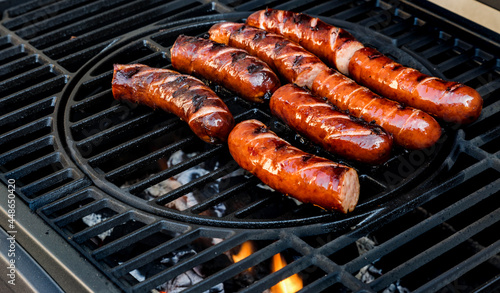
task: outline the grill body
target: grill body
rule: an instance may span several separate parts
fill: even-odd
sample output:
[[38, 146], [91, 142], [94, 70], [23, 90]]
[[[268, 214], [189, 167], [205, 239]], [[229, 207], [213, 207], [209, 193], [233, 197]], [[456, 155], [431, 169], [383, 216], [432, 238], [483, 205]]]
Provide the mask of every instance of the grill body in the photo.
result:
[[[98, 285], [109, 290], [132, 292], [150, 291], [198, 266], [212, 262], [249, 240], [258, 243], [260, 249], [240, 262], [215, 269], [201, 281], [189, 287], [186, 292], [201, 292], [229, 282], [237, 273], [266, 262], [277, 253], [288, 254], [292, 261], [280, 271], [262, 277], [241, 290], [245, 292], [263, 291], [296, 272], [303, 278], [306, 292], [357, 291], [378, 292], [395, 285], [425, 292], [459, 288], [491, 290], [498, 289], [500, 240], [498, 236], [500, 206], [496, 199], [500, 189], [498, 152], [500, 103], [497, 98], [500, 91], [499, 35], [483, 29], [472, 31], [464, 22], [440, 17], [411, 1], [259, 1], [87, 1], [31, 2], [6, 9], [0, 28], [0, 88], [1, 94], [0, 177], [6, 186], [14, 182], [19, 214], [30, 211], [30, 216], [19, 216], [19, 241], [42, 267], [49, 267], [51, 261], [41, 255], [41, 250], [58, 251], [58, 245], [64, 245], [71, 255], [89, 262], [80, 268], [64, 264], [49, 273], [66, 291], [80, 282], [63, 281], [73, 273], [85, 283], [92, 283], [83, 276], [93, 271], [100, 276]], [[461, 128], [445, 124], [443, 139], [432, 149], [416, 151], [397, 149], [387, 164], [375, 168], [344, 161], [359, 170], [362, 191], [360, 204], [353, 214], [328, 213], [307, 205], [298, 205], [292, 200], [262, 187], [257, 179], [241, 173], [224, 146], [209, 146], [196, 139], [182, 123], [169, 114], [113, 100], [110, 89], [112, 63], [136, 62], [169, 69], [169, 49], [178, 34], [201, 35], [214, 23], [225, 20], [242, 22], [251, 12], [266, 7], [292, 10], [320, 16], [325, 21], [347, 29], [363, 42], [373, 46], [404, 64], [430, 74], [465, 83], [478, 90], [484, 99], [484, 111], [477, 122]], [[208, 83], [222, 96], [238, 121], [250, 118], [259, 118], [298, 147], [329, 158], [338, 159], [293, 132], [271, 116], [265, 107], [252, 105], [218, 86]], [[184, 186], [153, 196], [150, 188], [194, 168], [198, 172]], [[199, 203], [180, 212], [164, 206], [189, 193], [198, 196]], [[208, 241], [214, 242], [175, 263], [164, 262], [172, 253]], [[42, 227], [55, 235], [41, 246], [27, 244], [42, 236], [34, 232], [31, 221], [42, 221]], [[382, 270], [370, 283], [361, 282], [359, 273], [372, 267]], [[7, 232], [8, 208], [4, 201], [2, 226]], [[177, 154], [185, 154], [178, 164], [168, 163]], [[375, 246], [360, 251], [364, 238]], [[87, 284], [82, 289], [95, 288], [96, 284]], [[91, 217], [100, 217], [89, 225]], [[138, 279], [134, 271], [145, 275]]]

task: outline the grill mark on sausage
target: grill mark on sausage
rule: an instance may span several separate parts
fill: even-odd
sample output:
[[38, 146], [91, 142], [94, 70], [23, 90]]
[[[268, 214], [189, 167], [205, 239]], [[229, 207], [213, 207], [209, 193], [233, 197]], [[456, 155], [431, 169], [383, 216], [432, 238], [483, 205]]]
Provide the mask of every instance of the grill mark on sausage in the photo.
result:
[[293, 67], [299, 66], [301, 63], [304, 57], [303, 55], [298, 55], [300, 56], [296, 56], [293, 63]]
[[235, 63], [240, 60], [246, 57], [248, 55], [244, 52], [240, 51], [236, 52], [232, 52], [230, 55], [232, 58], [231, 64]]
[[247, 69], [250, 74], [252, 74], [256, 72], [261, 70], [263, 67], [263, 65], [261, 64], [252, 64], [248, 66]]
[[305, 155], [301, 157], [302, 161], [302, 162], [306, 162], [310, 160], [310, 159], [314, 157], [311, 155]]
[[201, 108], [204, 106], [206, 99], [207, 101], [207, 96], [205, 95], [199, 95], [197, 94], [192, 97], [192, 100], [194, 108], [194, 113], [195, 113]]
[[372, 54], [367, 57], [371, 60], [372, 60], [382, 57], [383, 55], [379, 53], [374, 53], [376, 54]]
[[288, 146], [288, 143], [284, 141], [277, 141], [276, 143], [275, 150], [278, 151], [284, 149]]
[[274, 49], [277, 54], [279, 54], [279, 50], [280, 52], [289, 42], [285, 40], [281, 41], [275, 43], [275, 47]]
[[265, 38], [266, 38], [267, 34], [267, 31], [263, 31], [261, 32], [257, 32], [252, 39], [254, 41], [259, 41]]
[[269, 131], [266, 126], [263, 126], [259, 127], [254, 130], [254, 134], [266, 133], [269, 132]]
[[393, 66], [392, 71], [395, 71], [401, 68], [403, 68], [403, 66], [399, 64], [395, 66]]

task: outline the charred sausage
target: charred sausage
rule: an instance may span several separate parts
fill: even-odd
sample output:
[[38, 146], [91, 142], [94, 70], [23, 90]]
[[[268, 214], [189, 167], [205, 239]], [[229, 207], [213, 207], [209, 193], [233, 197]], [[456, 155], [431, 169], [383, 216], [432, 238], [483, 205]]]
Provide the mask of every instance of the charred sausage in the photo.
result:
[[219, 42], [224, 43], [230, 46], [243, 49], [267, 63], [270, 67], [281, 75], [287, 80], [292, 83], [310, 88], [315, 77], [322, 71], [328, 68], [319, 58], [294, 42], [288, 40], [280, 35], [269, 33], [261, 29], [239, 23], [224, 22], [213, 25], [209, 31], [210, 39]]
[[288, 84], [275, 91], [270, 100], [270, 107], [272, 114], [278, 117], [290, 126], [294, 130], [302, 134], [332, 153], [340, 155], [349, 159], [371, 164], [380, 164], [387, 160], [390, 154], [392, 146], [392, 137], [381, 128], [377, 126], [363, 125], [354, 121], [347, 115], [341, 112], [334, 110], [331, 105], [317, 98], [304, 89], [294, 85]]
[[261, 122], [257, 120], [246, 120], [236, 125], [229, 135], [228, 144], [230, 153], [239, 165], [253, 174], [270, 187], [282, 193], [293, 197], [305, 203], [311, 203], [329, 210], [336, 210], [346, 213], [353, 210], [358, 201], [360, 187], [357, 173], [354, 169], [302, 151], [294, 147], [271, 131]]
[[[392, 134], [396, 143], [410, 149], [419, 149], [431, 146], [438, 140], [441, 134], [441, 129], [437, 121], [428, 114], [413, 108], [405, 108], [399, 103], [380, 97], [366, 88], [359, 85], [352, 80], [336, 71], [329, 68], [316, 57], [292, 42], [284, 40], [284, 37], [264, 31], [260, 29], [233, 23], [220, 23], [214, 25], [209, 31], [210, 37], [216, 39], [227, 42], [231, 45], [246, 49], [276, 67], [280, 73], [295, 71], [293, 63], [280, 62], [284, 59], [300, 59], [303, 55], [313, 57], [305, 59], [309, 62], [300, 63], [303, 68], [313, 68], [302, 81], [308, 81], [304, 85], [312, 90], [313, 94], [320, 97], [325, 97], [334, 105], [343, 111], [348, 111], [351, 115], [369, 122], [374, 121], [388, 132]], [[278, 44], [287, 42], [292, 44], [286, 54], [280, 52], [272, 54], [274, 44]], [[289, 78], [290, 83], [296, 81]], [[279, 57], [283, 54], [284, 58]]]
[[240, 49], [229, 47], [223, 44], [217, 43], [206, 39], [181, 35], [177, 39], [171, 49], [171, 61], [174, 68], [184, 73], [198, 75], [217, 83], [234, 92], [244, 98], [254, 102], [263, 102], [266, 95], [269, 96], [281, 85], [279, 79], [273, 71], [262, 61], [250, 55], [245, 51]]
[[430, 115], [420, 110], [409, 107], [404, 107], [400, 104], [394, 101], [383, 98], [379, 96], [367, 89], [357, 84], [352, 80], [332, 69], [319, 74], [315, 80], [312, 87], [315, 94], [321, 97], [325, 97], [334, 105], [343, 111], [347, 111], [352, 115], [370, 122], [373, 121], [382, 127], [388, 132], [392, 134], [396, 143], [410, 149], [420, 149], [432, 146], [441, 137], [441, 128], [438, 122]]
[[115, 63], [112, 84], [112, 92], [115, 99], [119, 100], [123, 99], [147, 105], [153, 108], [158, 108], [176, 115], [186, 122], [194, 133], [203, 140], [210, 143], [221, 143], [226, 142], [230, 131], [234, 126], [234, 119], [225, 103], [205, 84], [196, 78], [170, 70], [153, 68], [140, 64], [123, 65]]
[[350, 76], [357, 81], [373, 89], [389, 98], [425, 111], [445, 121], [460, 124], [467, 124], [477, 120], [482, 110], [483, 100], [477, 91], [463, 84], [425, 75], [417, 70], [403, 66], [380, 53], [375, 49], [366, 47], [356, 52], [351, 59], [349, 65]]
[[265, 29], [271, 32], [281, 34], [290, 39], [297, 42], [330, 65], [336, 68], [342, 73], [350, 76], [359, 83], [364, 85], [386, 97], [427, 112], [445, 121], [460, 124], [470, 123], [476, 120], [481, 113], [483, 100], [477, 91], [460, 83], [445, 81], [439, 78], [427, 76], [414, 69], [402, 66], [372, 48], [366, 48], [349, 33], [343, 29], [327, 24], [317, 18], [303, 14], [280, 10], [266, 9], [254, 13], [247, 18], [247, 24]]

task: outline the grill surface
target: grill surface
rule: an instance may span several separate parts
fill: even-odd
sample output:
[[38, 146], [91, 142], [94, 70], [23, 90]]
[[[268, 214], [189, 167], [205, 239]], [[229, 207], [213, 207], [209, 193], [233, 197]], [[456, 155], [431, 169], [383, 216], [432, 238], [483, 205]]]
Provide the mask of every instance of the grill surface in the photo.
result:
[[[260, 249], [240, 262], [219, 268], [202, 281], [190, 287], [186, 292], [203, 292], [229, 280], [246, 269], [268, 261], [276, 253], [284, 252], [294, 260], [285, 268], [243, 288], [243, 292], [263, 291], [296, 272], [304, 278], [306, 292], [357, 291], [380, 291], [397, 284], [416, 291], [436, 291], [454, 286], [492, 290], [497, 289], [500, 270], [499, 203], [495, 199], [500, 189], [499, 171], [500, 111], [500, 79], [498, 35], [485, 31], [472, 32], [417, 7], [409, 1], [287, 1], [212, 2], [196, 1], [32, 1], [31, 2], [6, 10], [0, 28], [0, 126], [0, 167], [2, 182], [15, 178], [17, 195], [24, 202], [121, 290], [132, 292], [149, 291], [194, 267], [209, 262], [249, 240], [260, 243]], [[462, 82], [478, 90], [484, 99], [484, 110], [478, 121], [460, 129], [446, 124], [442, 141], [433, 149], [420, 151], [396, 149], [389, 163], [377, 168], [348, 162], [359, 171], [362, 186], [361, 202], [355, 212], [347, 216], [325, 212], [264, 189], [255, 178], [239, 173], [225, 146], [208, 146], [194, 137], [186, 126], [171, 115], [140, 106], [114, 101], [110, 92], [111, 64], [137, 62], [159, 67], [169, 67], [169, 49], [178, 34], [201, 35], [214, 23], [223, 20], [241, 21], [252, 11], [267, 7], [292, 10], [318, 15], [328, 22], [346, 28], [364, 42], [373, 45], [402, 63], [445, 78]], [[337, 159], [294, 133], [270, 116], [266, 107], [252, 105], [215, 85], [210, 85], [223, 97], [238, 121], [256, 116], [295, 145], [323, 156]], [[143, 191], [192, 167], [199, 167], [207, 171], [183, 186], [155, 197], [147, 197]], [[171, 265], [160, 262], [173, 252], [207, 239], [217, 239], [217, 243]], [[187, 210], [178, 211], [164, 206], [189, 191], [202, 196], [203, 200]], [[354, 276], [371, 263], [384, 272], [367, 285]], [[369, 237], [378, 245], [361, 256], [356, 247], [361, 237]], [[168, 159], [179, 150], [194, 155], [175, 165], [168, 165]], [[90, 226], [82, 220], [88, 215], [99, 215], [102, 219]], [[140, 281], [129, 273], [137, 270], [146, 276]], [[111, 235], [100, 241], [98, 236], [111, 230]], [[218, 213], [222, 204], [225, 208], [221, 217]]]

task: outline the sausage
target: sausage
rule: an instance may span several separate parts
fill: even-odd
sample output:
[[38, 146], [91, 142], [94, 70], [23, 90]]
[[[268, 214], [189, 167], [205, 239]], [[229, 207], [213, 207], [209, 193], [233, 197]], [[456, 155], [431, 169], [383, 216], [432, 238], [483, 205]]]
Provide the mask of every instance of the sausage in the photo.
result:
[[327, 24], [317, 18], [303, 14], [280, 10], [266, 9], [254, 13], [247, 18], [247, 24], [280, 34], [298, 43], [344, 74], [349, 75], [357, 82], [388, 98], [425, 111], [444, 121], [460, 124], [466, 124], [477, 120], [481, 112], [483, 101], [477, 90], [456, 82], [445, 81], [439, 78], [428, 76], [414, 69], [403, 66], [394, 61], [372, 48], [365, 47], [349, 33], [343, 29]]
[[246, 23], [251, 26], [261, 28], [273, 33], [279, 34], [299, 44], [320, 58], [328, 64], [336, 68], [342, 73], [348, 75], [348, 70], [349, 62], [353, 54], [358, 50], [365, 46], [358, 41], [348, 32], [341, 28], [335, 27], [324, 22], [319, 19], [304, 14], [281, 10], [267, 9], [255, 12], [248, 17]]
[[482, 110], [483, 99], [476, 90], [463, 84], [456, 82], [446, 81], [440, 78], [428, 76], [414, 69], [403, 66], [380, 53], [375, 49], [366, 47], [356, 52], [350, 61], [349, 66], [349, 70], [351, 77], [360, 83], [374, 89], [386, 97], [423, 110], [447, 122], [459, 124], [467, 124], [477, 120]]
[[218, 42], [222, 42], [230, 46], [243, 49], [267, 63], [270, 67], [281, 75], [288, 81], [292, 83], [310, 88], [315, 77], [322, 71], [328, 68], [319, 58], [294, 42], [288, 40], [280, 35], [269, 33], [261, 29], [239, 23], [224, 22], [213, 25], [209, 31], [210, 39]]
[[379, 164], [384, 162], [389, 158], [392, 147], [392, 137], [381, 128], [374, 125], [363, 125], [354, 121], [347, 115], [341, 112], [334, 110], [332, 106], [314, 96], [306, 90], [295, 85], [288, 84], [275, 91], [270, 100], [270, 107], [272, 114], [279, 118], [289, 125], [294, 130], [304, 135], [314, 142], [331, 152], [342, 156], [349, 159], [371, 164]]
[[334, 70], [330, 69], [319, 74], [313, 83], [312, 90], [317, 96], [325, 97], [334, 105], [343, 111], [347, 111], [352, 115], [370, 122], [373, 121], [392, 134], [396, 143], [408, 149], [420, 149], [429, 147], [436, 143], [441, 135], [441, 128], [438, 122], [430, 115], [420, 110], [409, 107], [405, 107], [397, 102], [380, 97], [366, 88], [359, 85], [349, 78]]
[[181, 74], [172, 70], [152, 68], [141, 64], [135, 64], [127, 65], [115, 64], [112, 82], [112, 92], [115, 99], [119, 100], [123, 99], [147, 105], [153, 108], [158, 108], [176, 115], [186, 122], [194, 133], [203, 140], [209, 143], [221, 143], [226, 142], [230, 131], [234, 126], [234, 118], [225, 103], [207, 86], [201, 81], [191, 76]]
[[336, 210], [345, 213], [353, 210], [358, 202], [360, 186], [357, 173], [354, 169], [308, 153], [294, 147], [271, 131], [260, 121], [251, 119], [244, 121], [236, 125], [229, 135], [228, 142], [229, 150], [234, 159], [241, 167], [254, 175], [270, 187], [282, 193], [293, 197], [305, 203], [311, 203], [328, 210]]
[[240, 49], [234, 48], [202, 38], [192, 37], [180, 35], [176, 40], [171, 50], [171, 61], [174, 68], [184, 73], [198, 75], [221, 85], [237, 94], [241, 97], [254, 102], [263, 102], [265, 97], [270, 96], [280, 85], [279, 79], [273, 71], [262, 61], [250, 55], [245, 51]]
[[[412, 108], [406, 108], [396, 102], [382, 98], [368, 89], [357, 84], [352, 80], [336, 71], [327, 67], [324, 63], [301, 47], [289, 41], [284, 40], [284, 37], [270, 33], [266, 33], [261, 29], [230, 23], [220, 23], [214, 25], [209, 31], [210, 37], [225, 40], [231, 45], [246, 49], [251, 53], [255, 51], [255, 55], [277, 67], [279, 72], [291, 72], [295, 71], [293, 63], [281, 62], [285, 59], [293, 60], [308, 54], [311, 58], [303, 58], [308, 62], [300, 63], [302, 67], [315, 69], [308, 72], [307, 77], [300, 80], [308, 83], [297, 85], [309, 87], [314, 95], [327, 98], [331, 103], [343, 111], [348, 111], [351, 115], [369, 122], [374, 121], [388, 132], [392, 134], [396, 143], [410, 149], [419, 149], [432, 146], [441, 136], [441, 127], [435, 119], [422, 111]], [[268, 53], [274, 49], [272, 45], [286, 42], [293, 44], [286, 53]], [[291, 83], [296, 81], [292, 78], [288, 78]], [[286, 56], [281, 58], [282, 54]]]

